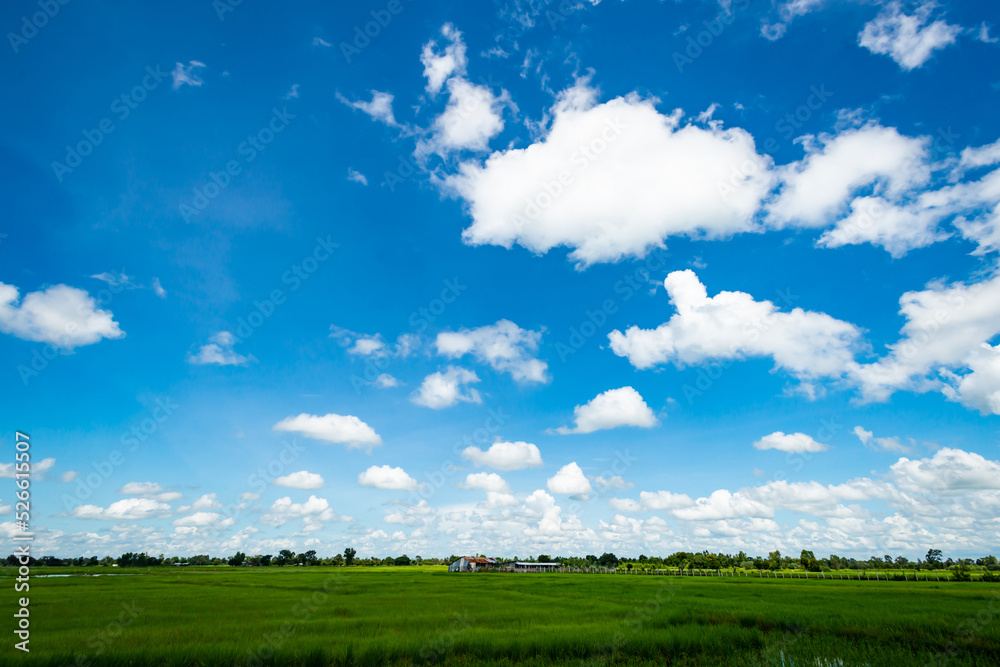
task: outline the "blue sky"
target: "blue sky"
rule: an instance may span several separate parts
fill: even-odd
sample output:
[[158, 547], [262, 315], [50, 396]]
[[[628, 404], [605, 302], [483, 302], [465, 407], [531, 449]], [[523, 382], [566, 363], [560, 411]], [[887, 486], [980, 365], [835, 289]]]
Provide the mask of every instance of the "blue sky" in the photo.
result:
[[[32, 434], [33, 519], [39, 550], [58, 555], [234, 553], [314, 549], [329, 556], [351, 545], [364, 555], [667, 553], [679, 550], [923, 555], [930, 547], [969, 557], [997, 550], [1000, 500], [1000, 308], [996, 253], [1000, 248], [1000, 16], [991, 3], [777, 2], [464, 2], [289, 3], [280, 9], [219, 1], [156, 6], [11, 2], [0, 17], [6, 35], [0, 156], [6, 219], [0, 244], [0, 350], [8, 368], [1, 409], [9, 443], [15, 429]], [[12, 503], [0, 501], [0, 528], [6, 539], [16, 534]]]

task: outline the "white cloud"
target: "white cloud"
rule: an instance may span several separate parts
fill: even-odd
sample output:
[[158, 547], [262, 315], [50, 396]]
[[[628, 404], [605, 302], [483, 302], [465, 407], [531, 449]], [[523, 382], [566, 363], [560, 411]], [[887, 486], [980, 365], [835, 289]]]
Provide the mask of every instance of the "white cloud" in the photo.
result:
[[835, 227], [824, 232], [817, 242], [818, 246], [831, 248], [868, 243], [882, 247], [894, 257], [898, 259], [914, 248], [925, 247], [949, 238], [950, 234], [939, 230], [938, 225], [956, 210], [949, 202], [941, 202], [937, 192], [921, 194], [913, 201], [903, 205], [898, 205], [881, 197], [871, 197], [867, 196], [855, 198], [850, 205], [851, 213], [838, 221]]
[[[48, 457], [35, 462], [31, 462], [30, 469], [32, 475], [43, 476], [55, 465], [56, 458]], [[15, 478], [15, 463], [0, 463], [0, 478]]]
[[1000, 39], [995, 37], [990, 37], [990, 26], [985, 23], [985, 21], [981, 23], [976, 35], [976, 39], [984, 43], [997, 43]]
[[292, 85], [290, 89], [283, 98], [287, 100], [300, 97], [298, 91], [300, 86], [297, 83]]
[[620, 475], [616, 475], [607, 478], [600, 476], [595, 476], [592, 481], [596, 487], [601, 493], [605, 493], [613, 491], [626, 490], [634, 487], [634, 483], [625, 481]]
[[978, 410], [985, 415], [1000, 415], [1000, 345], [993, 347], [984, 343], [965, 360], [969, 372], [963, 375], [949, 374], [951, 384], [943, 388], [944, 395], [949, 399]]
[[110, 311], [100, 309], [97, 302], [86, 291], [60, 284], [48, 287], [42, 290], [28, 293], [20, 300], [18, 288], [0, 282], [0, 331], [13, 335], [24, 340], [49, 343], [56, 347], [67, 350], [96, 343], [103, 339], [117, 339], [125, 336]]
[[167, 292], [162, 286], [160, 281], [158, 277], [154, 277], [152, 280], [152, 288], [157, 297], [164, 299], [167, 297]]
[[349, 181], [355, 182], [365, 186], [369, 185], [366, 177], [361, 173], [357, 171], [352, 168], [348, 168], [347, 177]]
[[740, 492], [732, 493], [724, 489], [715, 490], [709, 497], [698, 498], [691, 506], [673, 510], [673, 515], [679, 519], [689, 521], [697, 521], [727, 519], [738, 517], [772, 518], [774, 513], [773, 508]]
[[416, 153], [419, 157], [433, 152], [443, 156], [452, 151], [461, 150], [483, 151], [488, 149], [490, 139], [503, 130], [504, 124], [501, 113], [507, 95], [498, 98], [487, 86], [472, 83], [461, 76], [448, 80], [449, 100], [444, 111], [434, 120], [431, 137], [418, 143]]
[[261, 523], [271, 526], [280, 527], [292, 519], [303, 518], [303, 531], [310, 532], [321, 527], [323, 523], [338, 520], [337, 516], [330, 507], [328, 500], [311, 495], [305, 503], [293, 503], [290, 497], [278, 498], [261, 518]]
[[522, 329], [510, 320], [502, 319], [494, 324], [474, 329], [463, 329], [458, 332], [444, 332], [438, 334], [435, 344], [438, 353], [454, 360], [470, 353], [479, 361], [488, 364], [498, 371], [508, 373], [518, 382], [547, 382], [547, 363], [535, 358], [543, 332]]
[[81, 505], [74, 508], [71, 513], [73, 518], [111, 520], [118, 521], [123, 520], [134, 521], [167, 516], [170, 512], [170, 505], [148, 498], [127, 498], [113, 503], [106, 508], [92, 505]]
[[711, 359], [741, 359], [749, 357], [772, 357], [777, 366], [802, 379], [841, 376], [850, 366], [862, 332], [857, 327], [824, 314], [795, 308], [789, 313], [781, 312], [771, 301], [755, 301], [751, 295], [741, 292], [722, 292], [709, 299], [706, 289], [692, 270], [671, 272], [663, 283], [676, 312], [668, 322], [650, 331], [633, 326], [624, 333], [617, 330], [608, 335], [612, 349], [617, 355], [626, 357], [635, 368], [643, 369], [670, 362], [679, 366], [699, 364]]
[[[597, 105], [597, 92], [584, 79], [558, 95], [547, 134], [528, 147], [493, 153], [483, 164], [473, 161], [463, 163], [458, 174], [447, 177], [443, 183], [467, 202], [473, 222], [462, 234], [467, 244], [521, 245], [538, 254], [563, 244], [574, 249], [570, 257], [582, 265], [619, 260], [626, 256], [642, 256], [669, 236], [682, 235], [716, 238], [754, 229], [753, 218], [771, 185], [770, 158], [757, 154], [752, 137], [742, 129], [725, 130], [714, 120], [708, 128], [682, 124], [680, 111], [664, 117], [654, 108], [655, 100], [643, 100], [634, 94]], [[720, 186], [735, 185], [725, 198]], [[753, 174], [743, 175], [747, 164], [754, 165]]]
[[210, 343], [200, 347], [197, 353], [193, 353], [188, 356], [188, 363], [199, 365], [219, 365], [224, 366], [231, 365], [238, 366], [245, 365], [254, 359], [249, 357], [238, 354], [233, 348], [237, 340], [234, 335], [226, 331], [221, 331], [210, 338]]
[[807, 434], [801, 433], [786, 434], [782, 431], [777, 431], [753, 443], [754, 448], [762, 450], [773, 449], [789, 453], [806, 452], [821, 452], [827, 449], [826, 445], [817, 441]]
[[372, 97], [371, 101], [352, 101], [338, 94], [338, 99], [343, 103], [368, 115], [375, 120], [394, 127], [398, 126], [392, 108], [394, 97], [391, 93], [371, 90]]
[[[190, 515], [176, 519], [171, 523], [175, 526], [182, 527], [204, 527], [216, 524], [221, 514], [214, 512], [205, 512], [196, 512]], [[231, 525], [235, 522], [231, 517], [223, 521], [227, 525]]]
[[913, 14], [905, 14], [900, 2], [889, 2], [876, 18], [866, 24], [859, 36], [859, 44], [876, 54], [889, 55], [906, 72], [923, 65], [931, 56], [934, 51], [954, 43], [962, 28], [939, 19], [929, 24], [930, 17], [936, 6], [935, 2], [929, 1], [916, 8]]
[[941, 448], [930, 458], [911, 460], [904, 457], [891, 466], [891, 476], [894, 483], [902, 490], [917, 493], [950, 493], [980, 490], [1000, 490], [1000, 463], [986, 459], [978, 454], [950, 448]]
[[650, 428], [658, 424], [656, 417], [638, 392], [630, 386], [605, 391], [584, 405], [574, 407], [575, 427], [571, 428], [564, 426], [554, 430], [560, 434], [581, 434], [624, 426], [632, 426]]
[[333, 45], [320, 37], [315, 37], [312, 42], [313, 46], [331, 47]]
[[211, 510], [221, 508], [222, 504], [218, 501], [216, 493], [208, 493], [201, 496], [190, 505], [186, 506], [182, 506], [178, 508], [178, 513], [185, 513], [195, 511]]
[[[960, 387], [961, 379], [948, 370], [969, 368], [973, 363], [985, 371], [984, 361], [990, 358], [981, 346], [1000, 334], [1000, 311], [995, 307], [1000, 301], [1000, 274], [976, 283], [931, 283], [925, 290], [906, 292], [900, 299], [900, 313], [905, 319], [900, 339], [888, 347], [888, 353], [874, 363], [856, 365], [852, 372], [865, 400], [885, 401], [895, 391], [902, 389], [918, 391], [939, 390], [951, 384]], [[948, 398], [958, 399], [962, 389], [952, 388]], [[977, 392], [990, 395], [988, 380]]]
[[203, 69], [207, 66], [199, 61], [191, 60], [187, 66], [177, 61], [175, 68], [172, 72], [173, 82], [172, 86], [174, 90], [178, 90], [182, 85], [187, 85], [199, 87], [204, 83], [198, 74], [197, 70]]
[[241, 501], [255, 501], [261, 498], [260, 494], [255, 493], [251, 492], [245, 492], [239, 496]]
[[332, 324], [330, 337], [336, 340], [342, 347], [348, 348], [348, 353], [353, 355], [367, 357], [371, 356], [405, 358], [420, 346], [421, 340], [417, 334], [404, 333], [397, 337], [395, 344], [391, 345], [387, 344], [381, 334], [365, 334], [352, 331]]
[[382, 373], [376, 378], [375, 383], [378, 388], [390, 388], [400, 386], [402, 383], [395, 377], [387, 373]]
[[286, 487], [307, 490], [313, 490], [318, 489], [324, 486], [325, 482], [321, 475], [302, 470], [295, 472], [285, 476], [281, 476], [274, 479], [273, 484]]
[[444, 372], [435, 372], [425, 377], [420, 387], [411, 397], [412, 403], [433, 409], [441, 409], [452, 406], [459, 402], [482, 403], [478, 391], [473, 388], [462, 389], [466, 385], [481, 381], [474, 372], [460, 367], [448, 366]]
[[454, 75], [463, 75], [467, 64], [466, 47], [462, 39], [462, 33], [455, 28], [452, 24], [448, 23], [442, 27], [441, 33], [448, 41], [443, 51], [439, 51], [437, 42], [431, 41], [424, 45], [421, 56], [421, 62], [424, 66], [424, 75], [427, 79], [426, 90], [433, 94], [438, 93], [446, 81]]
[[165, 490], [159, 483], [149, 482], [130, 482], [121, 487], [118, 491], [119, 494], [126, 495], [133, 495], [156, 500], [162, 502], [169, 502], [180, 500], [184, 496], [179, 492]]
[[274, 425], [273, 430], [298, 433], [306, 437], [331, 443], [347, 445], [349, 449], [370, 448], [382, 444], [382, 439], [371, 427], [356, 416], [333, 414], [318, 416], [303, 413], [295, 417], [288, 417]]
[[363, 486], [389, 490], [415, 490], [419, 488], [417, 481], [406, 473], [402, 468], [385, 465], [370, 467], [358, 476], [358, 483]]
[[899, 439], [895, 437], [874, 437], [873, 431], [867, 431], [862, 426], [857, 426], [851, 431], [857, 436], [864, 446], [878, 450], [903, 453], [910, 451], [909, 447], [901, 443]]
[[773, 226], [820, 227], [828, 224], [843, 211], [850, 195], [860, 188], [875, 185], [877, 193], [896, 195], [927, 182], [931, 174], [926, 162], [929, 138], [904, 137], [894, 128], [886, 128], [874, 123], [830, 135], [821, 135], [818, 139], [810, 136], [802, 138], [807, 152], [803, 159], [777, 169], [781, 187], [779, 195], [768, 206], [768, 223]]
[[532, 467], [540, 467], [543, 463], [538, 446], [525, 442], [496, 442], [491, 445], [487, 451], [483, 451], [477, 447], [471, 446], [462, 451], [461, 456], [479, 467], [485, 466], [504, 471], [517, 470]]
[[581, 469], [574, 461], [562, 467], [553, 477], [547, 479], [547, 488], [553, 493], [584, 498], [593, 490], [590, 482]]
[[78, 476], [78, 472], [70, 470], [65, 472], [61, 476], [61, 481], [65, 483], [73, 482]]
[[472, 473], [467, 475], [466, 480], [461, 486], [467, 489], [480, 489], [486, 492], [486, 498], [485, 507], [493, 508], [516, 506], [517, 500], [507, 482], [496, 473]]

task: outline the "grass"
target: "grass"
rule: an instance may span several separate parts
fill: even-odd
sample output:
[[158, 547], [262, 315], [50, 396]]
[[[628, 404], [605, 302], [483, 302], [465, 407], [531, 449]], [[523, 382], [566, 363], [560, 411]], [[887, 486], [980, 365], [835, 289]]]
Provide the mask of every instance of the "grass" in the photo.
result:
[[[156, 568], [129, 576], [34, 578], [31, 583], [31, 656], [13, 650], [13, 634], [0, 650], [0, 664], [149, 666], [356, 665], [777, 665], [789, 666], [912, 665], [1000, 665], [1000, 586], [988, 584], [693, 577], [612, 576], [569, 574], [449, 574], [439, 567], [379, 568], [223, 568]], [[10, 569], [6, 569], [0, 585], [14, 589]], [[73, 568], [52, 568], [46, 571], [72, 572]]]

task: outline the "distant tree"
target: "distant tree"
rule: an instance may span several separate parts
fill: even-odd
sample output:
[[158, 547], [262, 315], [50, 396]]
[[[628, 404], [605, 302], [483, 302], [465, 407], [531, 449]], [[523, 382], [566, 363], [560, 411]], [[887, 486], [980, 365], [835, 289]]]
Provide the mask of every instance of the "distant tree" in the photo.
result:
[[817, 560], [813, 551], [802, 549], [800, 557], [800, 562], [803, 568], [809, 569], [809, 564]]
[[332, 560], [332, 564], [336, 566], [342, 566], [344, 563], [344, 556], [341, 554], [337, 554]]
[[888, 565], [892, 565], [894, 561], [891, 555], [886, 554], [883, 558], [884, 562]]
[[551, 556], [544, 554], [540, 554], [537, 558], [537, 562], [542, 563], [548, 563], [553, 562]]
[[769, 553], [768, 558], [770, 569], [775, 570], [780, 569], [782, 561], [782, 557], [779, 550], [776, 550]]
[[605, 552], [598, 560], [599, 565], [606, 567], [613, 567], [618, 564], [619, 560], [613, 553], [609, 553]]
[[238, 551], [234, 556], [229, 558], [228, 563], [231, 566], [242, 566], [246, 559], [245, 553]]
[[268, 566], [272, 563], [273, 555], [269, 554], [261, 555], [260, 562], [261, 566]]
[[298, 555], [297, 560], [300, 563], [304, 565], [315, 565], [317, 560], [316, 550], [309, 550]]
[[895, 564], [897, 567], [902, 568], [909, 564], [908, 559], [904, 556], [899, 556], [895, 558]]
[[398, 557], [393, 560], [393, 565], [400, 566], [407, 566], [411, 564], [411, 560], [408, 556], [404, 554], [404, 555]]
[[275, 561], [278, 566], [283, 566], [291, 562], [294, 562], [295, 557], [295, 553], [293, 551], [286, 549], [282, 549], [279, 553]]
[[345, 549], [343, 556], [344, 556], [345, 563], [347, 566], [351, 566], [355, 559], [356, 553], [355, 549], [349, 547]]
[[926, 562], [933, 568], [937, 567], [941, 563], [943, 552], [939, 549], [930, 549], [925, 557]]

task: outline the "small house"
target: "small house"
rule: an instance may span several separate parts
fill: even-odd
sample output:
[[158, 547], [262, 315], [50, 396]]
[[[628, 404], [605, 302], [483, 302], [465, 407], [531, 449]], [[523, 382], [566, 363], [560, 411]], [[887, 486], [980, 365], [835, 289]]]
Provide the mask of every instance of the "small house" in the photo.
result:
[[495, 569], [497, 566], [497, 561], [492, 558], [464, 556], [449, 565], [448, 572], [469, 572], [484, 569]]
[[513, 561], [504, 565], [509, 571], [516, 572], [544, 572], [553, 571], [562, 566], [558, 563], [546, 562], [531, 562]]

